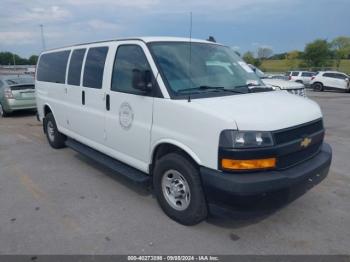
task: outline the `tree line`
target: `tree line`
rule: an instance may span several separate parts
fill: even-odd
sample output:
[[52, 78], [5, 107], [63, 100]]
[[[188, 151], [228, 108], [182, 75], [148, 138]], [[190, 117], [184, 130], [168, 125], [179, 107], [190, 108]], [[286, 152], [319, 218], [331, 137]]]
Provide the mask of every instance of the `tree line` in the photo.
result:
[[20, 57], [19, 55], [9, 52], [0, 52], [0, 65], [36, 65], [38, 58], [38, 56], [36, 55], [31, 55], [28, 59], [26, 58]]
[[248, 63], [256, 66], [260, 66], [263, 60], [281, 60], [285, 59], [287, 64], [291, 69], [302, 68], [311, 68], [330, 67], [334, 66], [338, 68], [342, 59], [350, 59], [350, 37], [340, 36], [330, 41], [323, 39], [317, 39], [312, 42], [307, 43], [303, 51], [295, 50], [288, 52], [273, 55], [273, 50], [268, 47], [259, 47], [255, 55], [253, 52], [249, 51], [243, 54], [242, 58]]

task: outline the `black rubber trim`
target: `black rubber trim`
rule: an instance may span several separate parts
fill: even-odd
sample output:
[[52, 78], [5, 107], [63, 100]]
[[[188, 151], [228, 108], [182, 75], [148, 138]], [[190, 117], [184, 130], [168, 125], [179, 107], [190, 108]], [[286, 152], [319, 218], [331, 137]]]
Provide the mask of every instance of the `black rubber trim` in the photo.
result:
[[105, 166], [111, 169], [120, 175], [135, 183], [140, 184], [146, 186], [150, 185], [151, 180], [150, 176], [132, 167], [121, 162], [102, 153], [75, 140], [68, 138], [65, 144], [72, 149], [84, 155]]
[[271, 191], [274, 191], [289, 187], [301, 181], [305, 181], [310, 177], [324, 172], [328, 173], [332, 158], [332, 152], [331, 148], [328, 144], [323, 143], [321, 150], [317, 155], [307, 161], [288, 169], [281, 171], [274, 170], [250, 173], [228, 173], [204, 167], [200, 167], [200, 172], [205, 192], [208, 199], [219, 199], [221, 198], [229, 200], [231, 196], [238, 195], [253, 195], [260, 194]]

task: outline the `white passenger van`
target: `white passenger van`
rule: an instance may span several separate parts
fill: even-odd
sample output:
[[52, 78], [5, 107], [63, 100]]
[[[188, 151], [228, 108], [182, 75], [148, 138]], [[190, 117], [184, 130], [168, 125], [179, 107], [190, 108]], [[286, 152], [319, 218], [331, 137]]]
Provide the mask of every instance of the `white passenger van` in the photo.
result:
[[42, 122], [48, 141], [53, 148], [68, 146], [111, 168], [121, 175], [139, 183], [151, 184], [161, 207], [168, 216], [182, 224], [191, 225], [201, 222], [216, 207], [230, 209], [235, 197], [263, 195], [267, 193], [290, 189], [301, 185], [309, 188], [326, 177], [331, 163], [331, 147], [324, 142], [324, 128], [320, 107], [313, 101], [283, 92], [270, 91], [244, 62], [229, 47], [206, 41], [180, 38], [148, 37], [144, 38], [123, 39], [77, 45], [43, 52], [39, 59], [36, 76], [36, 92], [39, 118]]

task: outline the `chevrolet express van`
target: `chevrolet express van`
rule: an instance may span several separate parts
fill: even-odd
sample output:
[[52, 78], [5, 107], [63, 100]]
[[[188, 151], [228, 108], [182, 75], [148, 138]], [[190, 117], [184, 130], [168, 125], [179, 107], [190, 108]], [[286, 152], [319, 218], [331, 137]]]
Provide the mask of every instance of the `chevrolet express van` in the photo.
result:
[[323, 141], [325, 132], [320, 107], [313, 101], [287, 93], [266, 88], [253, 71], [229, 47], [211, 42], [183, 38], [145, 37], [82, 44], [43, 52], [39, 58], [36, 76], [36, 94], [39, 118], [50, 145], [54, 148], [70, 147], [113, 169], [118, 173], [138, 183], [151, 184], [160, 206], [169, 217], [185, 225], [192, 225], [204, 220], [213, 207], [229, 208], [236, 196], [254, 196], [291, 188], [298, 185], [314, 185], [326, 177], [331, 163], [332, 152], [330, 146]]

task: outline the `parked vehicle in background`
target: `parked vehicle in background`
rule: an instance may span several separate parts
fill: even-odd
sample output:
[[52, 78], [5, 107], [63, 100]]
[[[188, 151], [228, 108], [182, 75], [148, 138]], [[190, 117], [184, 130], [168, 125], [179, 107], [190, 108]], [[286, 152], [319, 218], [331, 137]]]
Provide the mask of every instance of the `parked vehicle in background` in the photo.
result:
[[314, 76], [312, 77], [311, 84], [313, 89], [317, 91], [332, 90], [341, 90], [346, 92], [350, 92], [350, 79], [348, 75], [347, 74], [335, 71], [321, 71], [323, 72], [319, 72]]
[[275, 90], [284, 90], [292, 94], [298, 95], [304, 97], [306, 97], [305, 87], [303, 84], [299, 83], [294, 83], [283, 79], [280, 75], [276, 77], [275, 77], [271, 75], [267, 75], [258, 68], [253, 65], [249, 64], [249, 65], [252, 69], [263, 82], [266, 85], [271, 87]]
[[275, 79], [284, 80], [288, 80], [288, 77], [282, 74], [270, 74], [266, 76], [268, 77], [266, 78], [271, 79]]
[[0, 76], [0, 116], [4, 117], [13, 112], [14, 111], [21, 110], [36, 109], [35, 91], [34, 82], [34, 78], [30, 76], [26, 75], [6, 75], [4, 76]]
[[288, 80], [303, 84], [307, 86], [310, 86], [310, 82], [313, 75], [314, 76], [315, 73], [314, 72], [304, 71], [289, 71], [291, 72], [287, 72], [286, 75], [288, 78]]

